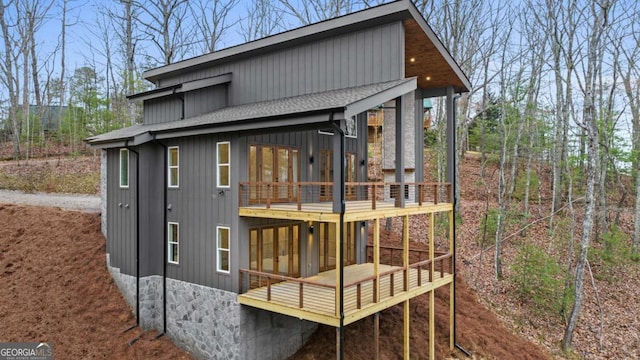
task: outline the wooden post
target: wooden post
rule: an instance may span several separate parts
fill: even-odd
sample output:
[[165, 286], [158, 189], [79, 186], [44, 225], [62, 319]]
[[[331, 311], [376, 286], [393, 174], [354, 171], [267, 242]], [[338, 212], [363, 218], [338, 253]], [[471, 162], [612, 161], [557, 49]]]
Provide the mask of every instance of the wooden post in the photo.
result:
[[335, 277], [336, 275], [335, 282], [335, 316], [339, 318], [341, 314], [340, 313], [340, 301], [341, 303], [340, 294], [340, 288], [339, 290], [340, 282], [340, 276], [343, 270], [339, 265], [340, 264], [339, 260], [341, 256], [340, 249], [340, 242], [344, 240], [340, 236], [340, 222], [335, 222], [336, 230], [336, 268]]
[[[408, 288], [409, 280], [409, 215], [405, 215], [403, 219], [403, 256], [404, 278], [404, 284], [407, 284]], [[409, 290], [405, 287], [405, 291]]]
[[[455, 296], [454, 282], [452, 281], [450, 284], [450, 294], [449, 305], [450, 309], [449, 330], [450, 331], [449, 342], [450, 350], [453, 351], [455, 344], [454, 333], [455, 329], [454, 328], [455, 306], [454, 307], [455, 300], [454, 296]], [[449, 211], [449, 253], [454, 254], [455, 250], [453, 247], [454, 241], [453, 237], [454, 229], [454, 211]], [[455, 270], [453, 267], [453, 258], [451, 258], [451, 272], [455, 277]]]
[[403, 321], [404, 333], [403, 337], [404, 347], [404, 354], [403, 358], [406, 360], [410, 360], [410, 322], [409, 303], [408, 299], [404, 301], [404, 312]]
[[435, 270], [434, 255], [434, 244], [435, 230], [434, 228], [435, 224], [434, 217], [434, 213], [430, 213], [429, 216], [429, 230], [428, 234], [429, 240], [429, 249], [430, 271], [432, 277], [433, 275]]
[[429, 293], [429, 359], [435, 360], [435, 311], [434, 306], [435, 308], [434, 288]]
[[374, 360], [378, 360], [379, 358], [379, 314], [378, 312], [374, 314]]
[[[379, 268], [380, 260], [380, 219], [376, 217], [373, 221], [373, 238], [374, 246], [373, 251], [374, 273], [376, 280], [375, 284], [380, 284]], [[374, 292], [377, 292], [374, 295], [374, 302], [379, 302], [379, 291], [376, 291], [376, 287], [374, 285]]]

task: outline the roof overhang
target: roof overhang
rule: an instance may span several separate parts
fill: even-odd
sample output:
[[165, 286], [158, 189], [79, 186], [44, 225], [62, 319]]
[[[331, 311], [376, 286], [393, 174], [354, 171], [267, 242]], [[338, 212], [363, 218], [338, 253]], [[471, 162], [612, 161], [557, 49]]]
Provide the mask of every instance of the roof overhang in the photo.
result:
[[414, 91], [417, 87], [417, 78], [410, 78], [351, 88], [335, 90], [303, 95], [288, 98], [228, 107], [183, 120], [149, 125], [136, 125], [89, 138], [85, 141], [93, 148], [109, 148], [140, 145], [153, 140], [218, 133], [283, 128], [310, 128], [324, 126], [330, 120], [339, 120], [349, 118], [383, 103]]

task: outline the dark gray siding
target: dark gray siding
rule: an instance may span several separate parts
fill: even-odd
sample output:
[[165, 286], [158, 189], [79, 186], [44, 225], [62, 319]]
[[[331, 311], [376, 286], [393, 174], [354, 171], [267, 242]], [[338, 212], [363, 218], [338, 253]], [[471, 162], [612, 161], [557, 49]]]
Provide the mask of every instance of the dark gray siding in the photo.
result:
[[185, 93], [185, 118], [187, 118], [209, 112], [222, 108], [227, 106], [227, 84], [223, 84], [215, 86], [191, 91]]
[[229, 89], [229, 105], [236, 105], [335, 89], [399, 79], [404, 78], [404, 53], [403, 49], [404, 29], [401, 22], [395, 22], [291, 48], [264, 54], [240, 61], [231, 62], [203, 69], [178, 77], [161, 80], [159, 86], [166, 86], [231, 72], [233, 77]]
[[144, 101], [144, 109], [143, 124], [149, 124], [162, 123], [181, 120], [182, 114], [182, 102], [177, 96], [172, 96]]
[[109, 149], [107, 152], [107, 222], [107, 251], [110, 255], [110, 265], [119, 268], [125, 274], [135, 275], [135, 234], [136, 230], [135, 217], [136, 206], [135, 199], [135, 165], [137, 160], [134, 154], [130, 152], [129, 161], [129, 188], [120, 188], [119, 179], [120, 174], [119, 169], [120, 164], [119, 159], [120, 153], [120, 149]]

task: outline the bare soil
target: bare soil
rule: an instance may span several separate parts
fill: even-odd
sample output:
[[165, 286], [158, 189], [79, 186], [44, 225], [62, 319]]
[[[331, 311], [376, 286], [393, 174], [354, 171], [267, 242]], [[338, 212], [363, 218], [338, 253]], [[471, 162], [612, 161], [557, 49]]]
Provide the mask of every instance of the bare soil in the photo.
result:
[[[53, 342], [55, 359], [78, 359], [97, 358], [120, 359], [191, 359], [190, 355], [177, 347], [164, 336], [156, 340], [154, 332], [143, 332], [139, 327], [127, 332], [122, 332], [134, 323], [135, 319], [105, 267], [105, 240], [100, 231], [100, 214], [91, 214], [44, 207], [29, 207], [14, 205], [0, 205], [0, 311], [0, 342]], [[129, 341], [140, 336], [140, 340], [129, 346]]]

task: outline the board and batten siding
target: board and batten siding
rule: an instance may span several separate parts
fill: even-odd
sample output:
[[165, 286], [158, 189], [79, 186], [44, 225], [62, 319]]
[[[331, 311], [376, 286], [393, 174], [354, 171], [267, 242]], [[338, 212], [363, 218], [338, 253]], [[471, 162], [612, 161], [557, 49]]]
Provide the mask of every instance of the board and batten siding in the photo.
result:
[[[234, 138], [223, 135], [219, 136], [203, 136], [166, 140], [166, 146], [179, 146], [179, 187], [167, 189], [167, 222], [179, 222], [179, 264], [167, 264], [167, 277], [231, 291], [237, 291], [237, 261], [239, 249], [238, 245], [237, 186], [237, 180], [231, 182], [231, 188], [225, 189], [216, 187], [216, 143], [220, 141], [231, 141], [231, 179], [237, 179], [237, 168], [240, 163], [234, 150]], [[230, 274], [218, 273], [216, 265], [216, 226], [231, 227]]]
[[110, 257], [110, 265], [119, 268], [122, 273], [131, 275], [135, 275], [135, 244], [136, 224], [135, 183], [137, 180], [135, 177], [135, 168], [137, 160], [135, 154], [129, 152], [129, 188], [121, 188], [119, 179], [120, 173], [120, 148], [107, 149], [107, 239], [106, 250]]
[[404, 77], [404, 26], [398, 21], [285, 49], [275, 51], [236, 61], [232, 61], [198, 70], [178, 76], [159, 80], [159, 86], [162, 87], [219, 75], [232, 72], [232, 80], [229, 86], [229, 106], [269, 100], [400, 79]]

